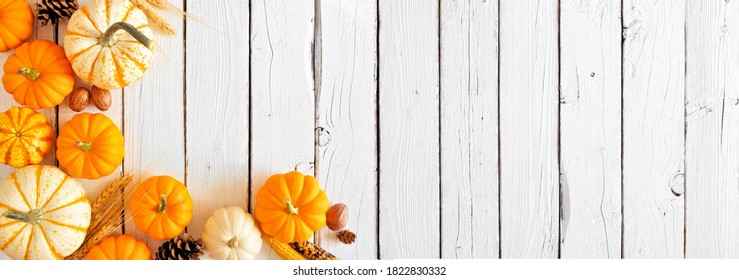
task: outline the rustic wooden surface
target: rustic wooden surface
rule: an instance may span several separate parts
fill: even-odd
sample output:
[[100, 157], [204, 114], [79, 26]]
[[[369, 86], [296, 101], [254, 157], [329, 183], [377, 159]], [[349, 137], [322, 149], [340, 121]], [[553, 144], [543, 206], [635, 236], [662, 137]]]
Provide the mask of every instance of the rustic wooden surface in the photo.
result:
[[[739, 257], [739, 143], [739, 85], [736, 81], [739, 70], [739, 6], [735, 1], [635, 0], [549, 0], [527, 1], [505, 0], [291, 0], [213, 1], [169, 0], [192, 15], [188, 20], [173, 12], [164, 14], [177, 31], [175, 36], [156, 35], [155, 61], [142, 80], [113, 94], [113, 107], [106, 112], [124, 132], [126, 153], [121, 169], [100, 180], [82, 180], [89, 198], [93, 200], [107, 183], [123, 174], [170, 175], [188, 184], [196, 211], [187, 232], [199, 237], [205, 220], [218, 208], [234, 205], [253, 210], [255, 194], [269, 175], [295, 169], [316, 176], [332, 203], [344, 202], [351, 209], [348, 228], [359, 234], [355, 245], [342, 245], [333, 232], [323, 229], [313, 239], [343, 259], [442, 258], [677, 258]], [[76, 114], [64, 103], [57, 108], [39, 110], [58, 128]], [[33, 38], [62, 42], [66, 25], [37, 27]], [[120, 231], [144, 240], [154, 251], [164, 241], [148, 238], [129, 222]], [[10, 95], [1, 93], [0, 112], [16, 104]], [[259, 259], [278, 258], [265, 245]], [[0, 165], [0, 178], [15, 170]], [[42, 163], [57, 165], [53, 152]], [[85, 111], [98, 112], [91, 104]]]

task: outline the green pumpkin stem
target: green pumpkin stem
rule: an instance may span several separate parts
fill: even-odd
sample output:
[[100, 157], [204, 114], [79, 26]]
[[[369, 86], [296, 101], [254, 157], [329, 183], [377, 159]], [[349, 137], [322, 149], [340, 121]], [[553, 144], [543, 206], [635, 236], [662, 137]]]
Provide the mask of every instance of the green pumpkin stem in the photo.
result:
[[134, 26], [128, 23], [124, 22], [116, 22], [108, 27], [108, 28], [102, 36], [99, 42], [101, 46], [109, 47], [111, 43], [111, 39], [114, 34], [119, 30], [123, 30], [128, 33], [134, 38], [142, 44], [148, 48], [151, 48], [152, 40]]
[[166, 212], [167, 206], [166, 195], [163, 194], [159, 197], [161, 197], [161, 201], [162, 201], [160, 205], [159, 205], [157, 209], [157, 213], [162, 214], [163, 214]]
[[298, 213], [298, 208], [292, 205], [290, 198], [287, 198], [286, 201], [287, 212], [292, 215], [297, 215]]
[[26, 213], [25, 213], [12, 210], [8, 210], [1, 215], [6, 218], [18, 221], [25, 223], [36, 225], [43, 221], [43, 212], [39, 209], [33, 209]]
[[85, 152], [89, 152], [92, 148], [92, 143], [88, 141], [82, 142], [84, 141], [77, 141], [76, 144], [76, 146]]
[[39, 78], [41, 74], [40, 71], [34, 68], [20, 68], [17, 72], [18, 75], [22, 75], [26, 76], [27, 79], [33, 81]]

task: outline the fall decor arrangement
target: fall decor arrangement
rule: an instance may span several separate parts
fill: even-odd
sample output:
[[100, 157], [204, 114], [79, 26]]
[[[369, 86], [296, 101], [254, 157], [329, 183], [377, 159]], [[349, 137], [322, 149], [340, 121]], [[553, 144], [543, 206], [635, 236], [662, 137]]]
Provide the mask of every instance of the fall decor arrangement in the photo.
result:
[[254, 214], [265, 234], [273, 236], [282, 242], [301, 242], [306, 241], [312, 236], [313, 232], [318, 230], [326, 224], [326, 213], [329, 207], [329, 202], [327, 196], [319, 186], [317, 180], [313, 177], [294, 170], [285, 174], [276, 174], [268, 178], [257, 194]]
[[75, 73], [82, 79], [102, 89], [115, 89], [127, 86], [141, 78], [152, 60], [153, 35], [145, 15], [142, 11], [127, 0], [92, 0], [73, 14], [68, 23], [64, 40], [64, 49]]
[[40, 22], [41, 26], [46, 26], [50, 21], [54, 26], [58, 26], [59, 22], [63, 20], [69, 19], [74, 12], [78, 9], [78, 5], [76, 0], [43, 0], [36, 4], [36, 17]]
[[86, 257], [87, 260], [150, 260], [150, 251], [146, 244], [129, 235], [121, 235], [119, 236], [112, 236], [107, 238], [97, 245], [91, 248]]
[[6, 61], [4, 65], [4, 73], [2, 80], [5, 91], [13, 95], [15, 101], [32, 109], [52, 108], [62, 103], [65, 97], [70, 94], [74, 86], [74, 74], [70, 64], [65, 58], [63, 48], [48, 40], [37, 40], [30, 43], [26, 42], [19, 46], [15, 51]]
[[173, 238], [181, 234], [192, 218], [192, 212], [193, 206], [191, 198], [184, 184], [172, 177], [168, 176], [155, 176], [148, 179], [137, 186], [130, 201], [130, 212], [138, 229], [152, 237], [160, 240]]
[[61, 259], [73, 253], [84, 241], [91, 218], [91, 208], [81, 184], [57, 168], [52, 166], [33, 165], [19, 169], [0, 182], [0, 229], [0, 247], [6, 255], [14, 259]]
[[120, 130], [107, 116], [100, 114], [81, 113], [75, 116], [61, 127], [57, 141], [57, 156], [60, 166], [64, 167], [72, 177], [91, 179], [97, 179], [110, 174], [118, 168], [122, 162], [124, 154], [123, 136]]
[[197, 240], [185, 233], [180, 236], [174, 238], [162, 244], [159, 248], [156, 254], [156, 260], [199, 260], [203, 253], [203, 241], [200, 239]]
[[206, 220], [201, 238], [202, 238], [206, 248], [211, 258], [223, 260], [251, 260], [260, 252], [262, 245], [261, 233], [257, 227], [252, 216], [241, 208], [236, 206], [216, 210], [212, 216]]
[[0, 158], [0, 163], [6, 164], [18, 168], [29, 165], [40, 163], [52, 147], [54, 132], [46, 117], [32, 109], [25, 107], [19, 107], [15, 106], [0, 115], [0, 154], [5, 155]]
[[6, 52], [19, 46], [25, 41], [30, 38], [33, 32], [34, 20], [33, 12], [30, 6], [23, 0], [0, 0], [0, 17], [3, 21], [0, 21], [0, 29], [5, 30], [0, 37], [0, 52]]

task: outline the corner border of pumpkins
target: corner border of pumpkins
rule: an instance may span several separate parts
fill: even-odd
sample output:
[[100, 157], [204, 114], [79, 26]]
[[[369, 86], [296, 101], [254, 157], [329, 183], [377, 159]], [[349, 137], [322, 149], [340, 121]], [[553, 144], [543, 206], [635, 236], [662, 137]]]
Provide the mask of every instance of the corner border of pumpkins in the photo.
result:
[[[59, 106], [69, 95], [69, 107], [80, 113], [90, 98], [101, 112], [110, 108], [110, 90], [125, 87], [142, 77], [153, 57], [153, 35], [148, 23], [152, 16], [156, 26], [162, 26], [161, 18], [156, 18], [154, 8], [173, 7], [165, 0], [93, 0], [78, 9], [75, 0], [43, 1], [73, 3], [63, 12], [70, 13], [63, 47], [51, 41], [40, 39], [29, 42], [37, 16], [25, 0], [0, 0], [5, 3], [0, 13], [14, 13], [4, 24], [14, 24], [0, 40], [0, 52], [16, 51], [4, 62], [3, 87], [22, 106], [14, 106], [0, 115], [0, 163], [19, 168], [0, 182], [0, 249], [11, 259], [122, 260], [198, 260], [206, 251], [211, 259], [236, 260], [254, 260], [265, 242], [284, 260], [337, 260], [335, 256], [310, 241], [312, 234], [326, 226], [337, 234], [341, 243], [352, 244], [357, 236], [345, 228], [349, 214], [345, 204], [339, 203], [330, 207], [329, 200], [314, 177], [295, 171], [270, 176], [258, 192], [253, 216], [237, 205], [218, 209], [206, 220], [200, 239], [196, 240], [183, 232], [192, 220], [193, 203], [185, 185], [172, 177], [164, 175], [145, 178], [134, 188], [132, 175], [128, 174], [106, 186], [92, 204], [88, 200], [84, 189], [75, 178], [95, 180], [113, 173], [122, 162], [124, 154], [124, 140], [121, 130], [104, 114], [79, 113], [61, 126], [56, 142], [56, 156], [60, 167], [39, 164], [53, 147], [54, 131], [45, 116], [35, 110]], [[139, 230], [154, 239], [167, 240], [153, 256], [145, 243], [130, 235], [114, 235], [124, 222], [132, 219]], [[91, 84], [92, 94], [85, 88], [74, 88], [76, 76]], [[161, 32], [172, 34], [165, 26]]]

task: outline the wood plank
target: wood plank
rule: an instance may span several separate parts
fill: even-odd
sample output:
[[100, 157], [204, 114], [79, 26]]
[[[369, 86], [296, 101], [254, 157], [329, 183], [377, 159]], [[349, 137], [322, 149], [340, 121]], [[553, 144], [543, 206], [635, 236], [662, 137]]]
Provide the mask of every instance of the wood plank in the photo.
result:
[[[314, 14], [314, 2], [305, 0], [298, 1], [290, 0], [270, 1], [263, 0], [252, 2], [251, 86], [252, 113], [251, 132], [251, 208], [256, 207], [254, 199], [258, 191], [271, 174], [284, 173], [296, 169], [306, 174], [315, 175], [311, 166], [315, 157], [314, 142], [315, 106], [312, 55], [314, 32], [313, 18]], [[278, 259], [279, 257], [265, 244], [258, 258], [263, 259]], [[244, 166], [229, 166], [230, 169], [242, 170]], [[240, 140], [247, 144], [247, 137]]]
[[500, 131], [501, 184], [500, 188], [501, 210], [501, 256], [505, 258], [556, 258], [558, 253], [559, 186], [558, 173], [558, 94], [557, 1], [531, 1], [501, 0], [500, 11]]
[[249, 47], [249, 6], [247, 1], [230, 2], [222, 1], [187, 1], [186, 10], [199, 20], [187, 20], [186, 25], [186, 51], [185, 120], [186, 126], [185, 165], [185, 182], [193, 199], [193, 217], [187, 232], [196, 237], [201, 235], [205, 221], [218, 209], [228, 206], [239, 206], [246, 209], [248, 204], [249, 136]]
[[379, 130], [380, 134], [379, 189], [379, 242], [381, 259], [406, 258], [440, 258], [440, 253], [439, 102], [439, 49], [438, 24], [439, 6], [436, 1], [410, 0], [405, 1], [379, 0], [379, 17]]
[[[171, 176], [182, 182], [185, 182], [185, 166], [184, 79], [184, 33], [182, 16], [171, 12], [160, 13], [176, 30], [176, 35], [168, 36], [154, 30], [156, 44], [153, 62], [141, 81], [127, 88], [124, 97], [124, 123], [125, 155], [124, 170], [138, 176], [149, 176], [166, 175]], [[141, 232], [130, 219], [125, 226], [125, 233], [132, 235], [148, 244], [152, 252], [156, 252], [158, 248], [165, 240], [156, 240]], [[183, 0], [167, 0], [178, 8], [183, 8]], [[204, 198], [192, 198], [202, 200]]]
[[683, 258], [684, 210], [684, 201], [680, 191], [673, 193], [670, 186], [682, 184], [684, 169], [684, 124], [685, 14], [685, 1], [625, 0], [623, 10], [624, 45], [623, 54], [623, 258]]
[[[687, 118], [686, 157], [685, 196], [687, 209], [686, 216], [686, 258], [739, 258], [739, 228], [736, 223], [739, 218], [739, 175], [739, 144], [736, 140], [739, 135], [739, 86], [738, 82], [739, 62], [737, 55], [739, 48], [739, 37], [734, 32], [739, 26], [739, 5], [726, 1], [687, 1], [686, 56], [686, 110]], [[682, 188], [682, 183], [676, 186]]]
[[355, 244], [346, 245], [337, 240], [336, 233], [327, 229], [321, 230], [321, 245], [341, 259], [377, 259], [377, 178], [376, 107], [376, 27], [377, 15], [376, 0], [366, 0], [349, 2], [337, 0], [322, 0], [320, 5], [321, 19], [321, 50], [322, 54], [321, 75], [321, 88], [317, 102], [317, 118], [319, 126], [317, 133], [318, 161], [320, 165], [317, 176], [331, 203], [344, 203], [348, 206], [350, 214], [349, 223], [346, 228], [356, 233], [358, 237]]
[[561, 203], [563, 211], [560, 218], [560, 236], [561, 258], [620, 258], [621, 254], [621, 17], [620, 1], [590, 0], [583, 1], [561, 0], [560, 52], [561, 56], [560, 73], [561, 77], [560, 124]]
[[441, 189], [442, 196], [441, 239], [443, 258], [499, 258], [499, 219], [498, 111], [498, 1], [477, 0], [473, 1], [457, 1], [443, 0], [441, 4]]

